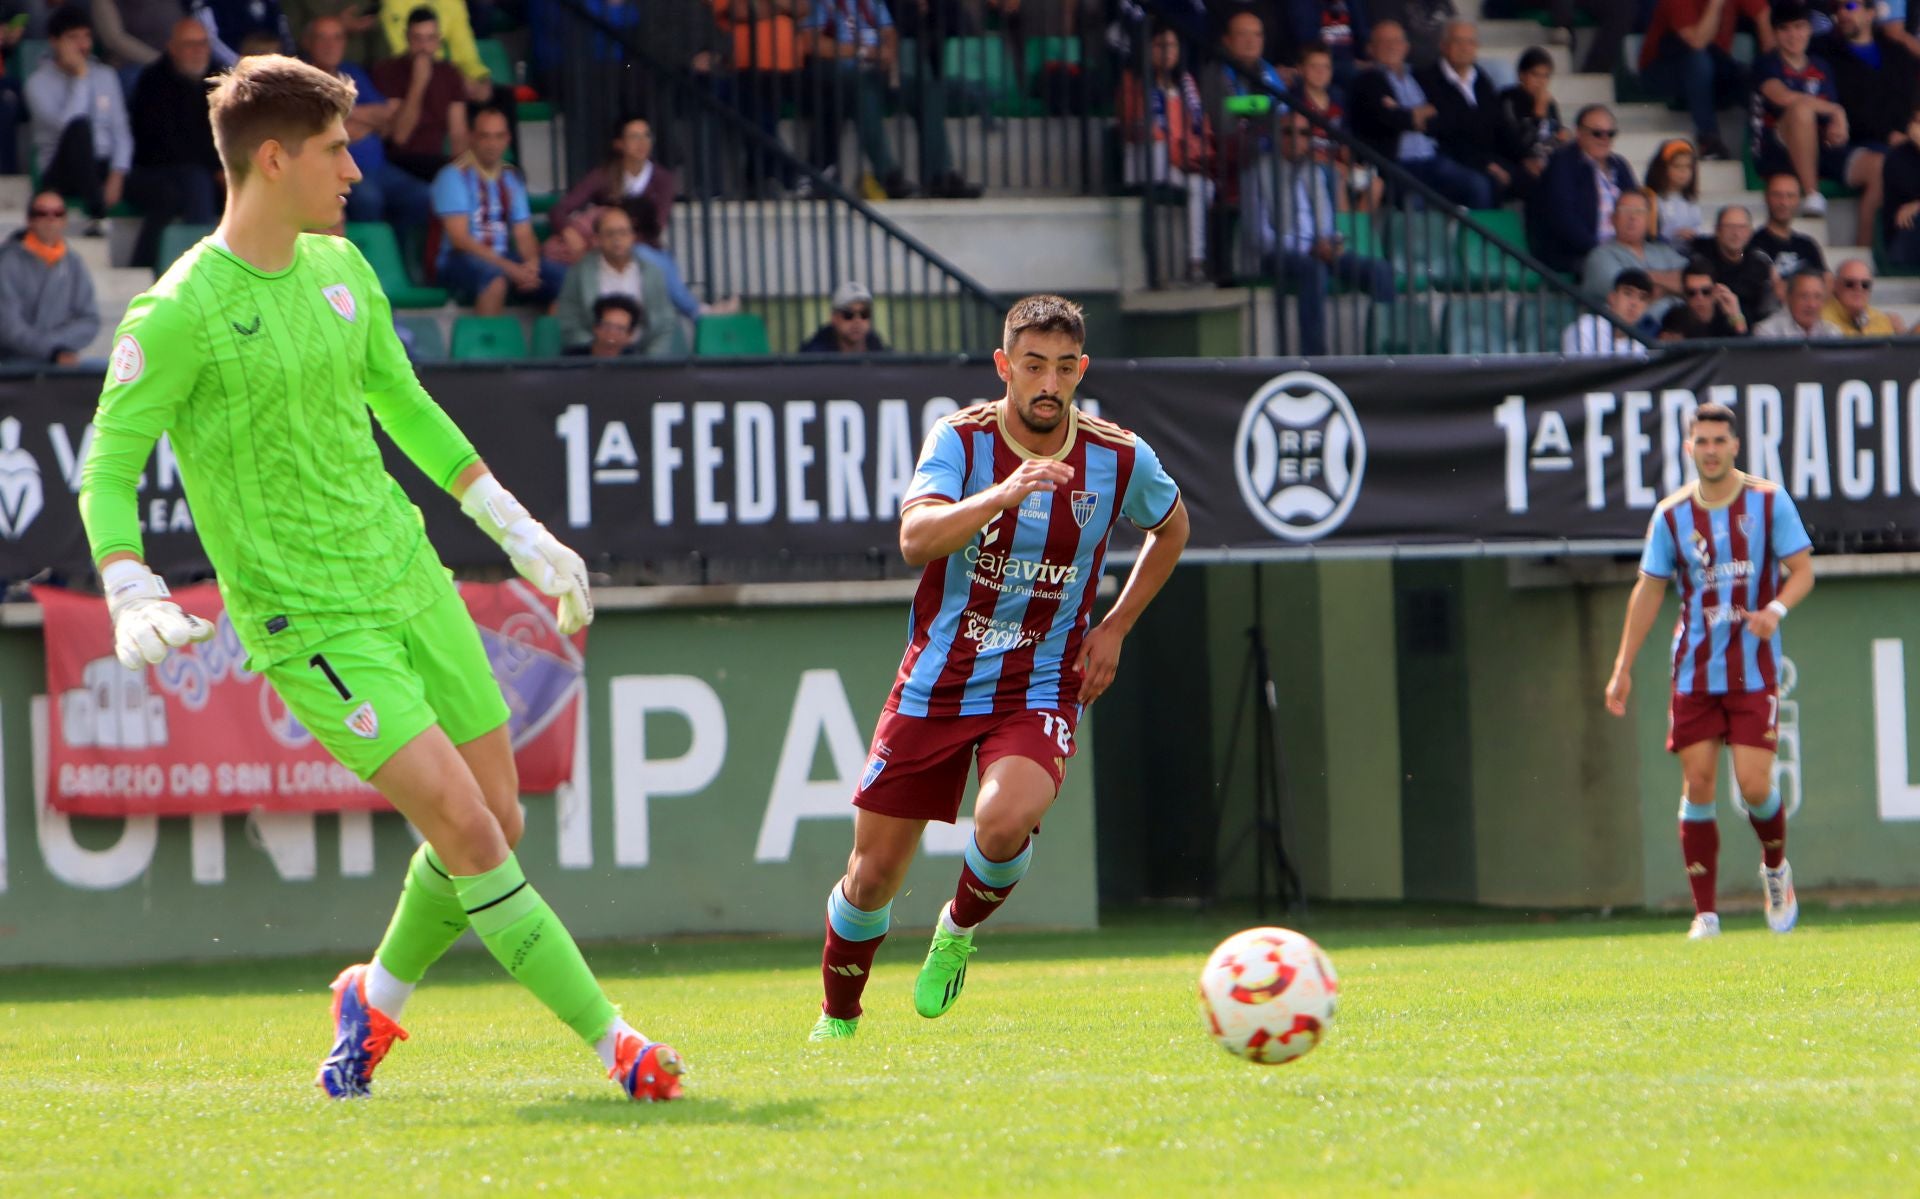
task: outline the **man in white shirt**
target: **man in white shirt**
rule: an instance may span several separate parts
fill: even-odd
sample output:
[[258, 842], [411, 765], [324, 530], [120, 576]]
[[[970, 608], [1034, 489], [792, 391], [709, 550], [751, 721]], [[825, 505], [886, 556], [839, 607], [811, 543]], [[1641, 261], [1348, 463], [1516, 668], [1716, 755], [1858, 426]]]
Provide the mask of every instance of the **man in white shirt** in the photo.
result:
[[1648, 273], [1635, 267], [1617, 274], [1607, 298], [1608, 308], [1618, 325], [1595, 313], [1584, 314], [1564, 329], [1562, 340], [1563, 354], [1573, 356], [1646, 358], [1646, 346], [1619, 327], [1632, 328], [1642, 319], [1653, 296], [1654, 284]]
[[1754, 336], [1763, 339], [1798, 340], [1843, 337], [1843, 331], [1821, 315], [1829, 296], [1824, 273], [1809, 267], [1797, 273], [1788, 281], [1786, 306], [1754, 327]]

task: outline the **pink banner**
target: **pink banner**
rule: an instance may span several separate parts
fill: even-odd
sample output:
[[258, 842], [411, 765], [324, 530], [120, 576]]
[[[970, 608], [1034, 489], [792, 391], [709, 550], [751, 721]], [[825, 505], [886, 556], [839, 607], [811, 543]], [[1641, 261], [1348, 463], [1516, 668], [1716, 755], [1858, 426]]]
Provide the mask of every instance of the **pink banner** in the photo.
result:
[[[387, 801], [331, 758], [261, 677], [244, 669], [245, 652], [225, 615], [218, 589], [210, 583], [181, 589], [173, 596], [184, 609], [217, 624], [218, 634], [208, 642], [177, 650], [161, 665], [129, 672], [115, 659], [105, 600], [52, 587], [32, 589], [44, 615], [50, 715], [48, 803], [57, 810], [82, 816], [171, 815], [217, 812], [386, 809]], [[510, 731], [523, 792], [548, 792], [571, 778], [586, 634], [561, 637], [549, 601], [522, 582], [514, 582], [460, 585], [460, 593], [478, 625], [491, 666], [510, 709]]]

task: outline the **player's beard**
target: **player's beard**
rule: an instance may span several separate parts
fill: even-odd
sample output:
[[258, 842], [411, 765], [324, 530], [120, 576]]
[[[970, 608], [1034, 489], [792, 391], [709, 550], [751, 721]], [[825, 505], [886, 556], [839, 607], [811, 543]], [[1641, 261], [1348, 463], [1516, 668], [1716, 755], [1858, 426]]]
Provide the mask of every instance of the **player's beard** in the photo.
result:
[[[1023, 402], [1016, 400], [1013, 405], [1016, 417], [1029, 429], [1037, 433], [1050, 433], [1065, 420], [1071, 402], [1054, 395], [1033, 396]], [[1035, 406], [1044, 399], [1058, 406], [1049, 414], [1045, 415], [1035, 412]]]

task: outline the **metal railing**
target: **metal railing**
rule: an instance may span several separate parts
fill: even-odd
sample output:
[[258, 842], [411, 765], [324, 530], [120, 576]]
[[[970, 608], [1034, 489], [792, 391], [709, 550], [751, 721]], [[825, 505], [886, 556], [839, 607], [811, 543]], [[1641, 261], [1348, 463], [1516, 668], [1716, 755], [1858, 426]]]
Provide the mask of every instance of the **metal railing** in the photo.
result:
[[[1508, 208], [1474, 212], [1461, 207], [1284, 90], [1233, 70], [1186, 5], [1145, 0], [1145, 11], [1179, 34], [1182, 62], [1170, 73], [1155, 73], [1147, 22], [1136, 28], [1118, 91], [1123, 180], [1142, 198], [1142, 234], [1150, 285], [1238, 284], [1249, 289], [1250, 342], [1258, 354], [1499, 354], [1560, 351], [1565, 326], [1587, 313], [1595, 313], [1623, 338], [1636, 335], [1529, 251], [1521, 214]], [[1166, 115], [1182, 103], [1211, 136], [1173, 148]], [[1213, 112], [1200, 102], [1201, 79], [1210, 75], [1226, 85], [1210, 88]], [[1311, 128], [1311, 141], [1287, 135], [1303, 119]], [[1152, 89], [1163, 96], [1148, 109]]]
[[[781, 139], [777, 116], [787, 82], [728, 69], [721, 60], [701, 60], [710, 70], [663, 61], [660, 29], [610, 23], [607, 14], [637, 9], [558, 0], [547, 6], [534, 38], [534, 66], [559, 115], [563, 182], [572, 184], [609, 157], [614, 140], [628, 119], [645, 117], [655, 133], [655, 162], [677, 172], [681, 193], [663, 232], [664, 242], [702, 302], [733, 299], [764, 320], [772, 353], [792, 352], [828, 323], [830, 297], [840, 283], [858, 281], [874, 295], [872, 327], [890, 350], [926, 353], [973, 351], [996, 343], [1003, 312], [998, 299], [933, 249], [889, 220], [860, 197], [859, 182], [795, 155]], [[770, 128], [762, 104], [775, 104], [776, 121]]]

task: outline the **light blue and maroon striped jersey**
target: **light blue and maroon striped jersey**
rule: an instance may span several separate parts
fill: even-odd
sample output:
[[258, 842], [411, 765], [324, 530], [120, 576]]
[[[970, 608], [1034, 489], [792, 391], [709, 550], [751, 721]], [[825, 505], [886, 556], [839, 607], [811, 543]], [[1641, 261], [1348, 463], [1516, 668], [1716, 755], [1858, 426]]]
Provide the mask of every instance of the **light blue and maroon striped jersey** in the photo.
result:
[[[1034, 709], [1074, 710], [1081, 676], [1074, 662], [1088, 624], [1111, 529], [1122, 515], [1143, 529], [1155, 529], [1172, 515], [1180, 492], [1148, 444], [1120, 426], [1069, 408], [1066, 444], [1056, 456], [1075, 470], [1073, 483], [1051, 493], [1037, 492], [991, 521], [960, 551], [926, 565], [911, 608], [908, 645], [886, 708], [908, 716], [964, 716]], [[1034, 455], [1017, 444], [1003, 427], [1004, 400], [968, 407], [945, 418], [929, 433], [901, 511], [918, 503], [959, 501], [990, 488]]]
[[1711, 506], [1698, 499], [1697, 483], [1690, 483], [1661, 502], [1652, 519], [1639, 570], [1648, 577], [1677, 581], [1681, 606], [1672, 644], [1672, 682], [1678, 694], [1715, 694], [1770, 690], [1777, 686], [1781, 646], [1778, 632], [1764, 643], [1745, 628], [1743, 613], [1761, 610], [1778, 594], [1781, 561], [1811, 547], [1811, 541], [1789, 495], [1773, 483], [1741, 473], [1741, 488], [1726, 502]]

